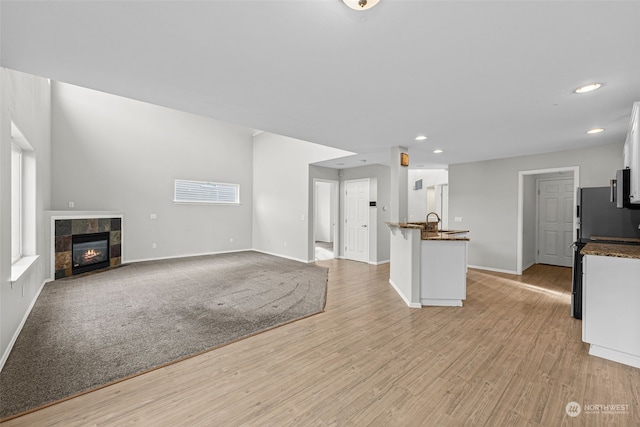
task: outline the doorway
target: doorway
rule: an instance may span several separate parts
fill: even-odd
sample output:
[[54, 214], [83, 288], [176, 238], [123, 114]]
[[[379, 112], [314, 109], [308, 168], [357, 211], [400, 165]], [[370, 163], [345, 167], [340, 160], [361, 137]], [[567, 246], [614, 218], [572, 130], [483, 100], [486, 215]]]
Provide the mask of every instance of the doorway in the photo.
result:
[[369, 262], [369, 202], [370, 184], [369, 179], [355, 180], [345, 181], [345, 205], [344, 210], [345, 226], [345, 250], [344, 254], [346, 259], [363, 262]]
[[[569, 178], [573, 179], [571, 195], [571, 201], [566, 200], [562, 203], [569, 204], [571, 208], [564, 211], [566, 215], [570, 215], [570, 223], [571, 233], [563, 232], [564, 240], [574, 242], [577, 235], [576, 203], [575, 198], [579, 184], [579, 166], [572, 167], [564, 167], [523, 171], [518, 171], [518, 206], [517, 229], [517, 257], [516, 274], [521, 275], [523, 270], [538, 262], [539, 236], [538, 218], [540, 208], [537, 195], [537, 179], [556, 179]], [[568, 246], [563, 243], [557, 245], [557, 250], [564, 249], [563, 245]]]
[[338, 181], [314, 179], [314, 222], [313, 226], [314, 246], [314, 256], [315, 260], [324, 260], [337, 258], [338, 240], [337, 220], [338, 214]]
[[429, 213], [434, 212], [439, 216], [440, 222], [438, 226], [440, 230], [448, 230], [448, 184], [440, 184], [427, 187], [427, 205], [426, 212]]

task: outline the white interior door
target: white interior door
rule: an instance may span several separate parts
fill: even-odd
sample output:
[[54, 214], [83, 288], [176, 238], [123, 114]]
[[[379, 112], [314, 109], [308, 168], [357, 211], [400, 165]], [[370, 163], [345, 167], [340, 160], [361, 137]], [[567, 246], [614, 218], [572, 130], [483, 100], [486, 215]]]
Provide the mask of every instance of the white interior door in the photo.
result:
[[369, 262], [369, 179], [361, 180], [345, 181], [345, 258], [356, 261]]
[[573, 241], [573, 226], [574, 188], [573, 179], [556, 179], [552, 180], [538, 180], [538, 263], [569, 267], [572, 265], [572, 253], [571, 245]]

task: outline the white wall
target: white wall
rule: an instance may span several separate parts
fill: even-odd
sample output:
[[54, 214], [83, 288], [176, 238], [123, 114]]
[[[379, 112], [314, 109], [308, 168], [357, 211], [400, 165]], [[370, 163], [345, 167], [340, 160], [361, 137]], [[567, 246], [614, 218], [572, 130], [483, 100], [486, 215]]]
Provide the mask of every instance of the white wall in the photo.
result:
[[[50, 180], [51, 172], [51, 141], [50, 137], [51, 117], [51, 89], [46, 79], [41, 78], [7, 69], [0, 68], [0, 271], [0, 362], [4, 361], [20, 327], [45, 281], [49, 274], [50, 253], [44, 212], [50, 208], [51, 192]], [[10, 173], [11, 167], [10, 152], [11, 130], [10, 122], [13, 120], [34, 150], [36, 169], [35, 220], [35, 254], [40, 256], [27, 272], [15, 283], [10, 283], [11, 271], [11, 256]]]
[[[370, 246], [369, 259], [370, 263], [376, 264], [388, 262], [390, 258], [390, 234], [388, 226], [384, 223], [390, 221], [391, 209], [391, 170], [389, 166], [376, 164], [372, 165], [346, 169], [341, 171], [340, 185], [340, 206], [339, 223], [344, 225], [344, 181], [369, 178], [370, 182], [370, 201], [375, 201], [378, 206], [369, 208], [369, 214], [370, 234], [369, 242]], [[340, 229], [340, 248], [339, 255], [344, 257], [344, 230], [342, 226]]]
[[[408, 174], [408, 220], [414, 222], [420, 222], [424, 221], [428, 212], [427, 199], [427, 188], [429, 187], [448, 183], [448, 171], [443, 169], [409, 169]], [[422, 189], [415, 191], [415, 181], [422, 179]]]
[[310, 172], [310, 164], [347, 155], [345, 151], [265, 132], [254, 137], [253, 154], [254, 209], [253, 222], [253, 249], [306, 262], [314, 260], [312, 208], [313, 181]]
[[[123, 232], [123, 262], [239, 250], [252, 248], [252, 208], [253, 204], [252, 155], [252, 136], [250, 130], [203, 117], [63, 83], [53, 83], [52, 105], [53, 111], [52, 137], [53, 143], [53, 190], [52, 205], [54, 210], [69, 210], [68, 203], [73, 200], [77, 211], [124, 211]], [[241, 206], [174, 204], [174, 179], [240, 183]], [[156, 220], [149, 219], [152, 212], [158, 216]]]
[[[579, 183], [580, 187], [607, 186], [617, 170], [622, 167], [622, 142], [589, 148], [463, 164], [449, 165], [449, 223], [452, 228], [470, 230], [469, 257], [469, 265], [510, 272], [517, 272], [518, 172], [521, 171], [579, 166]], [[453, 217], [463, 217], [463, 223], [453, 223]]]

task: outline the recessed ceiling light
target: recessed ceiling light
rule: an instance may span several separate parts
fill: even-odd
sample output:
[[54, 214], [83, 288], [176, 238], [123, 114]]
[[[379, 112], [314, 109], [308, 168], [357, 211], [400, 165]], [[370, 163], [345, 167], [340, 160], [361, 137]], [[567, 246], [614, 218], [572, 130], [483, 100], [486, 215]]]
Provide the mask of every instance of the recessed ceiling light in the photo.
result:
[[574, 90], [574, 93], [581, 94], [590, 92], [598, 89], [603, 85], [600, 83], [593, 83], [578, 88]]
[[350, 8], [355, 10], [362, 11], [367, 10], [375, 6], [379, 1], [380, 0], [343, 0], [344, 3]]
[[416, 141], [423, 141], [427, 139], [427, 136], [423, 135], [420, 135], [415, 138]]
[[443, 153], [443, 150], [441, 149], [437, 149], [433, 151], [434, 154], [438, 154]]
[[595, 134], [603, 132], [606, 129], [602, 128], [594, 128], [589, 130], [585, 133], [590, 134]]

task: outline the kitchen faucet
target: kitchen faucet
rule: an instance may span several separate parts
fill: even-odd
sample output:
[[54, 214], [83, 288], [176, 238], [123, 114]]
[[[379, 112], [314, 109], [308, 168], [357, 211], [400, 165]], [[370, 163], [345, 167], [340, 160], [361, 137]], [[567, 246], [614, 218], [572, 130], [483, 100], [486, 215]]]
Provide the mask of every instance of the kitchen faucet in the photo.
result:
[[[441, 220], [439, 216], [436, 212], [431, 212], [427, 214], [426, 219], [426, 231], [438, 231], [438, 224], [439, 224]], [[431, 215], [435, 215], [438, 221], [434, 222], [429, 222], [429, 218]]]

